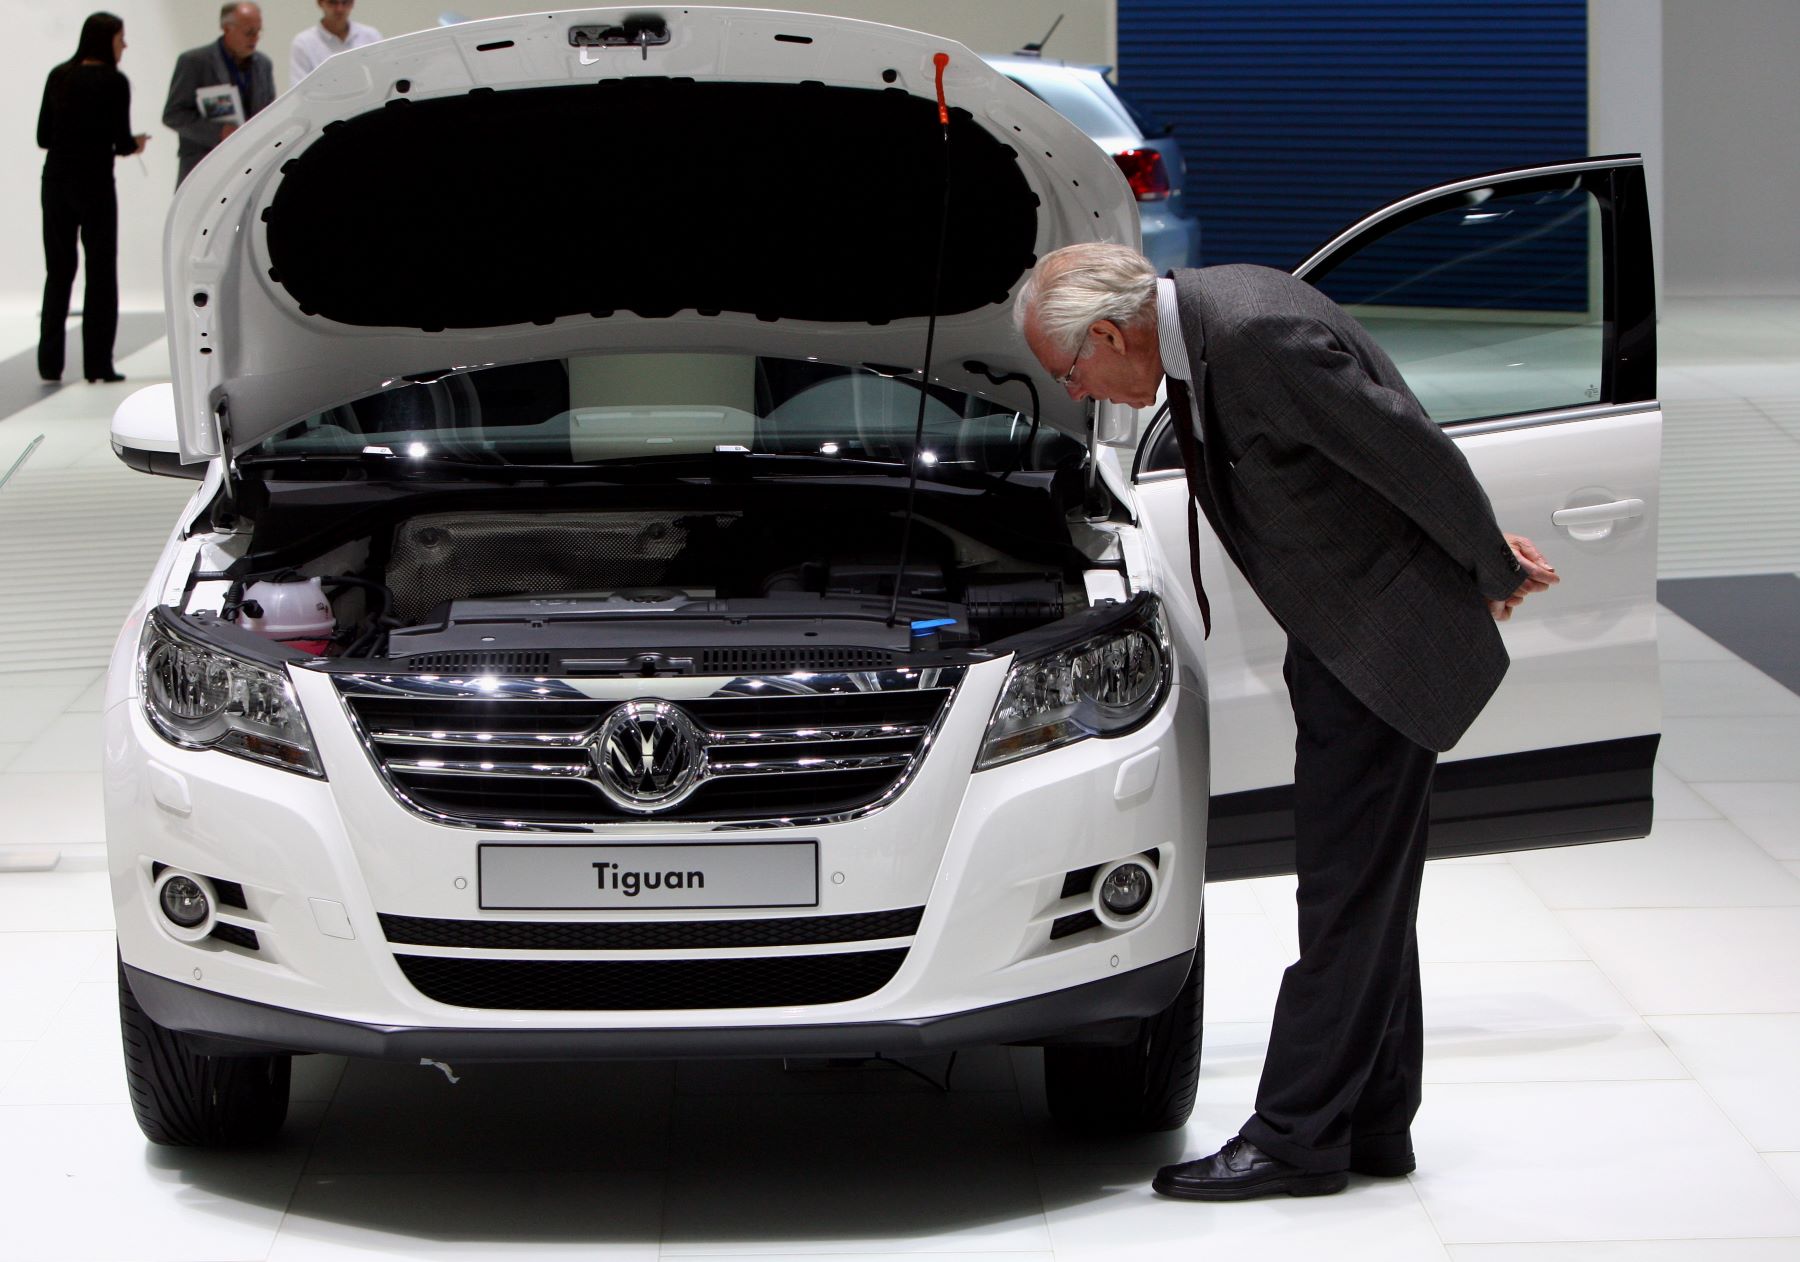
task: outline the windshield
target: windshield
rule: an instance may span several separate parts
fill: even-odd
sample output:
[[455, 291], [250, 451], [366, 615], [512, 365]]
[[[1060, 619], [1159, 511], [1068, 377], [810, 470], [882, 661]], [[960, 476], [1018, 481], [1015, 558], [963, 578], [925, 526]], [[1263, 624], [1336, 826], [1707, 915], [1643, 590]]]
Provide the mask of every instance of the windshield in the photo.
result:
[[1050, 67], [1032, 72], [1008, 72], [1010, 78], [1056, 110], [1102, 146], [1135, 140], [1130, 124], [1107, 100], [1110, 85], [1095, 71], [1076, 67]]
[[[389, 389], [303, 418], [251, 449], [244, 460], [366, 455], [461, 460], [493, 465], [590, 465], [727, 451], [903, 463], [913, 445], [921, 392], [916, 380], [864, 368], [739, 354], [600, 354], [488, 368], [394, 383]], [[1078, 444], [1048, 428], [1032, 442], [1030, 416], [985, 399], [933, 386], [926, 401], [921, 463], [984, 472], [1051, 467], [1081, 451]]]

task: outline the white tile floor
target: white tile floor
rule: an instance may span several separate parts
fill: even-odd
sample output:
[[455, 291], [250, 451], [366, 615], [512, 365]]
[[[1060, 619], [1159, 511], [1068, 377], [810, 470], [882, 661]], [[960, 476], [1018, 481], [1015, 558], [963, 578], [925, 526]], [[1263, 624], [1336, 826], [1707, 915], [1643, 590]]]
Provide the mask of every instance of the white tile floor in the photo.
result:
[[[1035, 1054], [990, 1048], [961, 1057], [948, 1095], [893, 1067], [791, 1070], [763, 1063], [465, 1068], [457, 1086], [433, 1070], [314, 1057], [297, 1063], [291, 1123], [272, 1151], [206, 1155], [149, 1148], [130, 1119], [117, 1046], [110, 922], [100, 834], [95, 726], [105, 635], [89, 634], [77, 660], [37, 661], [3, 626], [24, 604], [0, 581], [0, 844], [54, 843], [62, 860], [51, 873], [0, 873], [0, 1259], [249, 1259], [778, 1257], [1066, 1262], [1078, 1258], [1184, 1259], [1252, 1250], [1259, 1259], [1448, 1259], [1454, 1262], [1789, 1262], [1800, 1258], [1800, 700], [1676, 617], [1661, 620], [1666, 718], [1656, 831], [1644, 841], [1432, 866], [1420, 921], [1428, 1020], [1426, 1101], [1416, 1130], [1422, 1167], [1410, 1180], [1357, 1180], [1342, 1197], [1210, 1207], [1158, 1200], [1145, 1185], [1157, 1164], [1210, 1149], [1249, 1113], [1275, 987], [1293, 948], [1291, 880], [1216, 887], [1210, 905], [1207, 1060], [1195, 1115], [1185, 1132], [1125, 1142], [1071, 1143], [1048, 1126]], [[1755, 411], [1800, 441], [1798, 303], [1749, 309], [1677, 303], [1664, 323], [1672, 461], [1711, 403]], [[54, 433], [28, 466], [35, 505], [55, 507], [58, 491], [138, 497], [89, 540], [107, 576], [141, 575], [157, 540], [128, 537], [140, 513], [170, 515], [186, 489], [127, 473], [104, 451], [105, 414], [121, 388], [72, 387], [0, 423], [0, 468], [38, 432]], [[1680, 538], [1677, 571], [1742, 569], [1715, 538]], [[101, 629], [129, 603], [130, 583], [95, 580], [84, 622]], [[1701, 495], [1677, 477], [1665, 517], [1665, 546]], [[122, 365], [139, 380], [157, 372], [158, 346]], [[9, 530], [0, 575], [28, 564]]]

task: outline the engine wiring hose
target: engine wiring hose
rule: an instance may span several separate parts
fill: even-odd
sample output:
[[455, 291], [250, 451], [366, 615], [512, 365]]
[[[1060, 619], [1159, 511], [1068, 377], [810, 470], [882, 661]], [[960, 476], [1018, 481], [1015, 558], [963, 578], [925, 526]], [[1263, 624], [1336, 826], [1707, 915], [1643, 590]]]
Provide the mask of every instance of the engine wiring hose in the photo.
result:
[[1035, 447], [1041, 416], [1041, 402], [1035, 381], [1029, 374], [1018, 372], [994, 372], [986, 362], [977, 360], [967, 360], [962, 364], [965, 371], [983, 376], [992, 384], [997, 386], [1015, 382], [1023, 383], [1031, 399], [1031, 417], [1030, 428], [1024, 444], [1016, 450], [1013, 465], [999, 476], [998, 483], [1004, 483], [1011, 473], [1018, 471], [1023, 465], [1026, 454]]

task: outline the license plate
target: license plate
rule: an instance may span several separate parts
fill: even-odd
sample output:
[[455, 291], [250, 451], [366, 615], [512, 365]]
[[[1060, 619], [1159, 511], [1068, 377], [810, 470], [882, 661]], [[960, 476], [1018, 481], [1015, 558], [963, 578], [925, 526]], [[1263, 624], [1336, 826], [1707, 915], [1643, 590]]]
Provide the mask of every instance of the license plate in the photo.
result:
[[490, 843], [479, 844], [480, 907], [493, 910], [709, 909], [818, 906], [818, 842], [810, 841], [649, 845], [542, 845]]

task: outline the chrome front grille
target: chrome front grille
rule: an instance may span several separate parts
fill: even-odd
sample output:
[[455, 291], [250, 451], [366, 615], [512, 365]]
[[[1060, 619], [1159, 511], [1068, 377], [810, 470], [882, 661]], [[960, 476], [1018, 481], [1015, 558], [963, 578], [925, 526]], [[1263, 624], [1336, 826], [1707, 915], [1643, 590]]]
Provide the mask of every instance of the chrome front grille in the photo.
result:
[[[638, 820], [707, 823], [818, 822], [851, 816], [883, 805], [903, 788], [941, 722], [963, 669], [932, 669], [701, 679], [446, 677], [357, 674], [338, 677], [339, 689], [371, 757], [401, 802], [439, 821], [484, 827], [587, 826]], [[632, 772], [670, 753], [646, 743], [617, 749], [617, 715], [629, 706], [674, 710], [692, 765], [680, 793], [636, 799], [603, 767], [609, 756]]]

